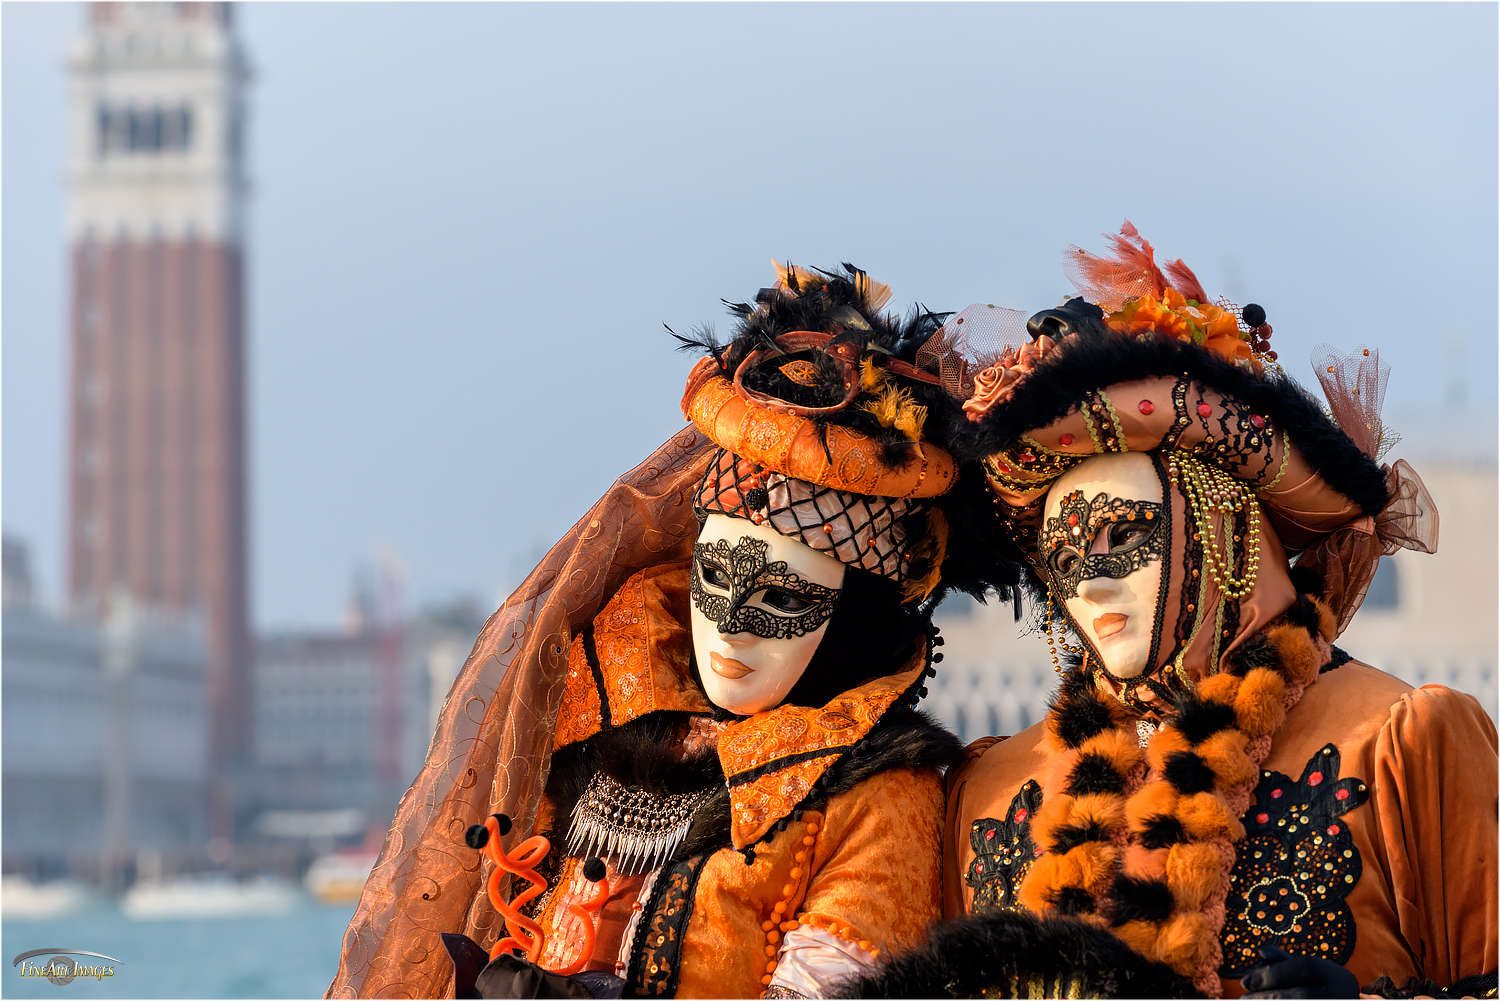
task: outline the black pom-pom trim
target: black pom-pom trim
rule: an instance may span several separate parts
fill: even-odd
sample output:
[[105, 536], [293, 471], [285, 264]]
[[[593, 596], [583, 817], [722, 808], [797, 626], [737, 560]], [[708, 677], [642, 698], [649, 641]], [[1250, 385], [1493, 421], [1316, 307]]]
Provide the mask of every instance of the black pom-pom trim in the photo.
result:
[[1081, 756], [1068, 776], [1068, 783], [1065, 791], [1068, 795], [1077, 796], [1092, 794], [1123, 793], [1125, 788], [1125, 778], [1115, 769], [1112, 760], [1103, 754], [1089, 753]]
[[1170, 916], [1174, 908], [1174, 900], [1168, 885], [1161, 881], [1122, 875], [1117, 876], [1111, 889], [1107, 906], [1111, 923], [1117, 927], [1133, 920], [1160, 921]]
[[1242, 677], [1252, 670], [1258, 668], [1266, 668], [1279, 669], [1281, 664], [1280, 656], [1274, 644], [1270, 643], [1263, 634], [1252, 639], [1230, 655], [1227, 664], [1231, 673]]
[[1187, 840], [1186, 832], [1180, 820], [1169, 815], [1155, 815], [1144, 820], [1144, 829], [1140, 837], [1141, 844], [1148, 849], [1166, 848]]
[[1263, 307], [1255, 303], [1250, 303], [1242, 308], [1241, 317], [1245, 324], [1252, 329], [1258, 327], [1266, 322], [1267, 315]]
[[1079, 887], [1064, 887], [1049, 895], [1050, 899], [1061, 915], [1070, 916], [1092, 913], [1096, 910], [1096, 905], [1092, 896], [1086, 889]]
[[509, 834], [513, 826], [511, 819], [507, 815], [498, 813], [491, 815], [496, 819], [499, 833], [503, 836]]
[[1310, 567], [1296, 565], [1290, 571], [1290, 578], [1296, 590], [1300, 593], [1308, 594], [1320, 599], [1325, 593], [1325, 583], [1323, 577]]
[[1313, 635], [1317, 636], [1321, 621], [1317, 607], [1307, 594], [1299, 594], [1297, 599], [1287, 611], [1286, 616], [1289, 621], [1306, 629]]
[[465, 842], [471, 848], [477, 850], [484, 848], [488, 841], [489, 835], [488, 829], [483, 825], [476, 824], [468, 827], [465, 833]]
[[1212, 770], [1199, 755], [1192, 752], [1178, 751], [1167, 756], [1164, 769], [1164, 776], [1179, 792], [1189, 795], [1209, 791], [1214, 787], [1216, 776]]
[[1234, 707], [1221, 703], [1206, 701], [1194, 701], [1188, 703], [1179, 713], [1175, 723], [1176, 727], [1191, 744], [1196, 745], [1224, 729], [1234, 726], [1236, 719]]
[[585, 862], [583, 868], [583, 873], [586, 879], [592, 882], [596, 883], [604, 878], [606, 874], [606, 867], [604, 862], [597, 857], [590, 857]]
[[1076, 748], [1089, 739], [1113, 727], [1113, 719], [1108, 707], [1097, 699], [1086, 696], [1069, 702], [1057, 716], [1058, 735], [1069, 748]]
[[1050, 850], [1053, 854], [1062, 854], [1082, 844], [1109, 840], [1111, 833], [1109, 828], [1098, 821], [1090, 821], [1085, 823], [1060, 827], [1053, 829]]
[[766, 489], [757, 487], [746, 491], [743, 498], [746, 508], [752, 511], [757, 511], [767, 509], [769, 502], [769, 494]]

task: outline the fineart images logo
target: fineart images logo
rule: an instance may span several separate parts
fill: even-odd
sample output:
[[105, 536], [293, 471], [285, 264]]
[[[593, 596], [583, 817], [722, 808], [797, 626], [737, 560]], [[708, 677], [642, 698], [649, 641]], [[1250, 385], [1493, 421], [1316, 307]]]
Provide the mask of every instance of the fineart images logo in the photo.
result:
[[[60, 948], [45, 948], [23, 952], [14, 958], [12, 966], [21, 965], [21, 977], [45, 977], [54, 984], [60, 986], [70, 983], [77, 977], [91, 977], [101, 981], [114, 976], [114, 966], [101, 964], [91, 965], [80, 963], [70, 957], [75, 956], [95, 957], [116, 965], [122, 961], [98, 953], [81, 950]], [[36, 957], [50, 954], [52, 958], [41, 964], [29, 961]]]

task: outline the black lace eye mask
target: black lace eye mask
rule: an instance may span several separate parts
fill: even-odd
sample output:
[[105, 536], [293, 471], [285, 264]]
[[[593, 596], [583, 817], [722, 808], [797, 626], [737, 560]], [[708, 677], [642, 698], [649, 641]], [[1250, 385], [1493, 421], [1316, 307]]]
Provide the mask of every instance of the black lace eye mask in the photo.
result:
[[[1056, 593], [1062, 601], [1076, 596], [1082, 581], [1099, 577], [1122, 579], [1163, 556], [1163, 535], [1160, 529], [1162, 503], [1111, 497], [1104, 493], [1097, 494], [1091, 502], [1085, 502], [1081, 491], [1072, 491], [1063, 498], [1057, 515], [1046, 519], [1039, 541], [1039, 548]], [[1106, 552], [1088, 554], [1101, 533], [1109, 542]]]
[[694, 606], [724, 634], [747, 632], [766, 639], [783, 639], [809, 634], [828, 620], [837, 606], [840, 589], [826, 587], [804, 580], [783, 561], [767, 563], [768, 543], [760, 538], [742, 537], [732, 548], [727, 540], [695, 544], [690, 589]]

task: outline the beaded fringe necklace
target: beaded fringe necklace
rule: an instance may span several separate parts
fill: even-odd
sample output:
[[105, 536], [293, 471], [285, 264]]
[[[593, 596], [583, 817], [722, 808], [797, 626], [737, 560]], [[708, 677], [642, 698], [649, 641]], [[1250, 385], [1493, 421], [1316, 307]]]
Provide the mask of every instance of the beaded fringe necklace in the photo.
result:
[[666, 862], [686, 836], [698, 809], [713, 796], [713, 788], [673, 794], [658, 795], [636, 787], [627, 788], [602, 771], [595, 774], [573, 810], [566, 854], [573, 856], [595, 856], [615, 859], [618, 872], [627, 874], [652, 871]]
[[1327, 607], [1304, 593], [1286, 614], [1232, 654], [1223, 672], [1205, 679], [1181, 696], [1176, 712], [1141, 747], [1134, 718], [1112, 694], [1099, 690], [1085, 662], [1066, 675], [1047, 718], [1043, 747], [1050, 759], [1043, 781], [1043, 804], [1033, 818], [1032, 835], [1045, 852], [1035, 860], [1020, 888], [1019, 902], [1036, 913], [1072, 916], [1110, 930], [1146, 958], [1169, 965], [1206, 996], [1220, 996], [1221, 933], [1236, 841], [1245, 837], [1241, 818], [1275, 733], [1329, 657], [1335, 621]]

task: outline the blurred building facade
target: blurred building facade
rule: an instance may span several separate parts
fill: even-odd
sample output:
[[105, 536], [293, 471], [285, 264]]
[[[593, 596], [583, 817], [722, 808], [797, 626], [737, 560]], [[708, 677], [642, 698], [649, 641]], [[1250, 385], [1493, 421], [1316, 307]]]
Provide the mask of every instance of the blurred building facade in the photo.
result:
[[364, 837], [379, 846], [400, 798], [423, 765], [440, 708], [484, 621], [476, 607], [459, 605], [399, 620], [357, 615], [342, 631], [290, 631], [261, 636], [257, 644], [255, 679], [255, 742], [252, 768], [237, 784], [237, 821], [249, 840], [281, 842], [303, 858]]
[[4, 546], [3, 671], [0, 682], [0, 762], [0, 807], [3, 811], [5, 869], [43, 876], [68, 874], [120, 885], [143, 856], [172, 867], [191, 868], [198, 864], [208, 838], [209, 726], [207, 692], [208, 658], [202, 628], [179, 616], [160, 621], [141, 615], [123, 593], [115, 594], [104, 622], [60, 617], [35, 603], [23, 546], [7, 539]]
[[151, 619], [174, 615], [206, 624], [210, 737], [213, 770], [248, 753], [251, 741], [246, 539], [244, 249], [246, 60], [233, 29], [229, 3], [93, 3], [67, 58], [71, 78], [68, 229], [72, 276], [67, 588], [74, 612], [99, 619], [120, 589]]
[[[1430, 555], [1403, 550], [1383, 560], [1364, 604], [1336, 643], [1356, 658], [1415, 685], [1441, 684], [1475, 695], [1493, 717], [1500, 716], [1497, 691], [1497, 609], [1500, 605], [1497, 515], [1500, 511], [1495, 444], [1496, 411], [1489, 407], [1461, 411], [1398, 415], [1393, 425], [1406, 436], [1391, 458], [1407, 457], [1427, 486], [1440, 515], [1439, 551]], [[1010, 606], [980, 605], [959, 596], [940, 608], [936, 619], [945, 640], [943, 661], [922, 705], [969, 742], [985, 735], [1012, 735], [1041, 720], [1056, 683], [1045, 641], [1029, 613], [1018, 623]]]

